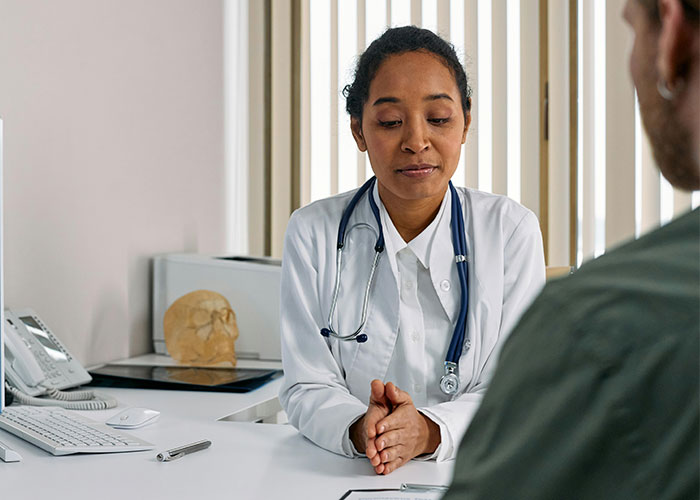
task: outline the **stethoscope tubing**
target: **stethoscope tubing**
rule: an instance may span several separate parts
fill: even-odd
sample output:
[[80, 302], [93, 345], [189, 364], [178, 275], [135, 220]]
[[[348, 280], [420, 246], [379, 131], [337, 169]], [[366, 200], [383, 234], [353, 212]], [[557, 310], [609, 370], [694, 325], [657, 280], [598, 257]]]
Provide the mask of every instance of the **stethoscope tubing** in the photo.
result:
[[446, 358], [446, 362], [451, 362], [456, 364], [461, 356], [463, 348], [466, 329], [466, 318], [468, 310], [468, 258], [463, 214], [457, 191], [450, 181], [449, 187], [451, 191], [452, 207], [452, 218], [459, 214], [454, 224], [451, 224], [452, 234], [455, 250], [455, 259], [460, 285], [462, 301], [454, 333], [452, 337]]
[[[370, 294], [376, 269], [381, 255], [384, 249], [384, 236], [378, 207], [370, 191], [368, 197], [370, 206], [379, 228], [377, 240], [374, 247], [375, 253], [363, 297], [360, 325], [353, 333], [346, 335], [339, 334], [333, 327], [333, 321], [339, 293], [342, 262], [342, 255], [345, 244], [346, 229], [355, 207], [364, 194], [374, 186], [376, 178], [372, 176], [358, 191], [353, 197], [346, 208], [341, 218], [338, 231], [336, 250], [336, 268], [335, 281], [330, 311], [326, 328], [321, 329], [321, 333], [325, 338], [330, 336], [345, 341], [356, 341], [363, 344], [367, 339], [367, 335], [361, 333], [366, 323]], [[359, 225], [372, 228], [369, 224], [363, 223]]]
[[[458, 192], [450, 181], [449, 188], [451, 192], [451, 231], [457, 269], [461, 292], [460, 309], [445, 361], [445, 375], [440, 382], [441, 388], [445, 394], [452, 395], [456, 394], [459, 388], [458, 363], [464, 349], [466, 332], [466, 319], [468, 311], [468, 259], [464, 217]], [[350, 217], [360, 199], [375, 185], [376, 178], [372, 176], [355, 194], [344, 211], [339, 225], [336, 250], [336, 273], [331, 305], [326, 328], [322, 328], [320, 334], [327, 338], [332, 337], [344, 341], [367, 342], [368, 336], [362, 332], [366, 324], [370, 294], [379, 260], [384, 248], [384, 238], [379, 210], [371, 192], [368, 195], [370, 206], [378, 227], [378, 237], [374, 248], [375, 254], [363, 298], [360, 324], [354, 332], [348, 335], [341, 335], [333, 329], [333, 322], [339, 294], [342, 262], [342, 254], [345, 243], [346, 231]], [[371, 226], [365, 223], [360, 223], [361, 226]]]

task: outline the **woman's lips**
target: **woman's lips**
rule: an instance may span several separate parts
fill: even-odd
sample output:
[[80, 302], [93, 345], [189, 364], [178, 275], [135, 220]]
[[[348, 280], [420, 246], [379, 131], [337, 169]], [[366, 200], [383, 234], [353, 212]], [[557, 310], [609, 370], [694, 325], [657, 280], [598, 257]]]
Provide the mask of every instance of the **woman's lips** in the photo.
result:
[[397, 172], [405, 176], [412, 178], [419, 178], [426, 177], [432, 174], [438, 168], [432, 165], [426, 164], [421, 164], [419, 165], [413, 165], [397, 169]]

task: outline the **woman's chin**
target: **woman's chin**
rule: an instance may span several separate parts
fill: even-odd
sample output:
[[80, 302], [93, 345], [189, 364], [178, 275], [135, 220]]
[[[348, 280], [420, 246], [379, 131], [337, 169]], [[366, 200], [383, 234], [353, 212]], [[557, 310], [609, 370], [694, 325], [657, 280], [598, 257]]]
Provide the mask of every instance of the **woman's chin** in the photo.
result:
[[430, 199], [438, 197], [442, 198], [446, 192], [447, 186], [447, 181], [436, 183], [437, 179], [431, 179], [428, 183], [428, 179], [411, 179], [411, 182], [398, 182], [388, 189], [391, 193], [392, 197], [398, 198], [405, 201], [418, 201]]

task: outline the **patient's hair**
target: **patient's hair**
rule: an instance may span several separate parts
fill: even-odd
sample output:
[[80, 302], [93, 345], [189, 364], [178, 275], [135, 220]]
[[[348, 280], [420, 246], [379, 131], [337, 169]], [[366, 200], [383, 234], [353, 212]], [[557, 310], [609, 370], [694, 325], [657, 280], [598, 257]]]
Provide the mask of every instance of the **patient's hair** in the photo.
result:
[[464, 115], [469, 112], [471, 91], [465, 71], [452, 45], [431, 31], [413, 26], [405, 26], [386, 30], [380, 37], [373, 41], [359, 58], [354, 75], [354, 81], [343, 88], [343, 94], [346, 98], [346, 110], [350, 116], [362, 120], [363, 107], [369, 96], [369, 90], [370, 84], [384, 60], [391, 56], [414, 51], [428, 52], [440, 58], [453, 74], [460, 93]]

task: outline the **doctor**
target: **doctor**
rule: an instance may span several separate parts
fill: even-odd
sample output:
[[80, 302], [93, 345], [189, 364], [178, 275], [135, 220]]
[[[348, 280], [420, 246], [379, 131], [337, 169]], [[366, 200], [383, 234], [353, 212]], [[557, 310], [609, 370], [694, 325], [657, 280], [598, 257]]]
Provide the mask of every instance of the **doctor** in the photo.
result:
[[358, 190], [312, 203], [292, 214], [285, 237], [281, 291], [281, 336], [285, 379], [279, 397], [291, 423], [318, 446], [349, 457], [367, 455], [377, 474], [387, 474], [414, 458], [445, 460], [455, 456], [458, 445], [487, 388], [500, 349], [511, 328], [544, 284], [543, 248], [538, 222], [533, 213], [506, 197], [451, 186], [450, 180], [456, 169], [470, 123], [470, 95], [465, 72], [452, 46], [428, 30], [411, 27], [391, 28], [371, 44], [358, 61], [354, 82], [344, 89], [353, 135], [359, 149], [367, 152], [375, 177]]

